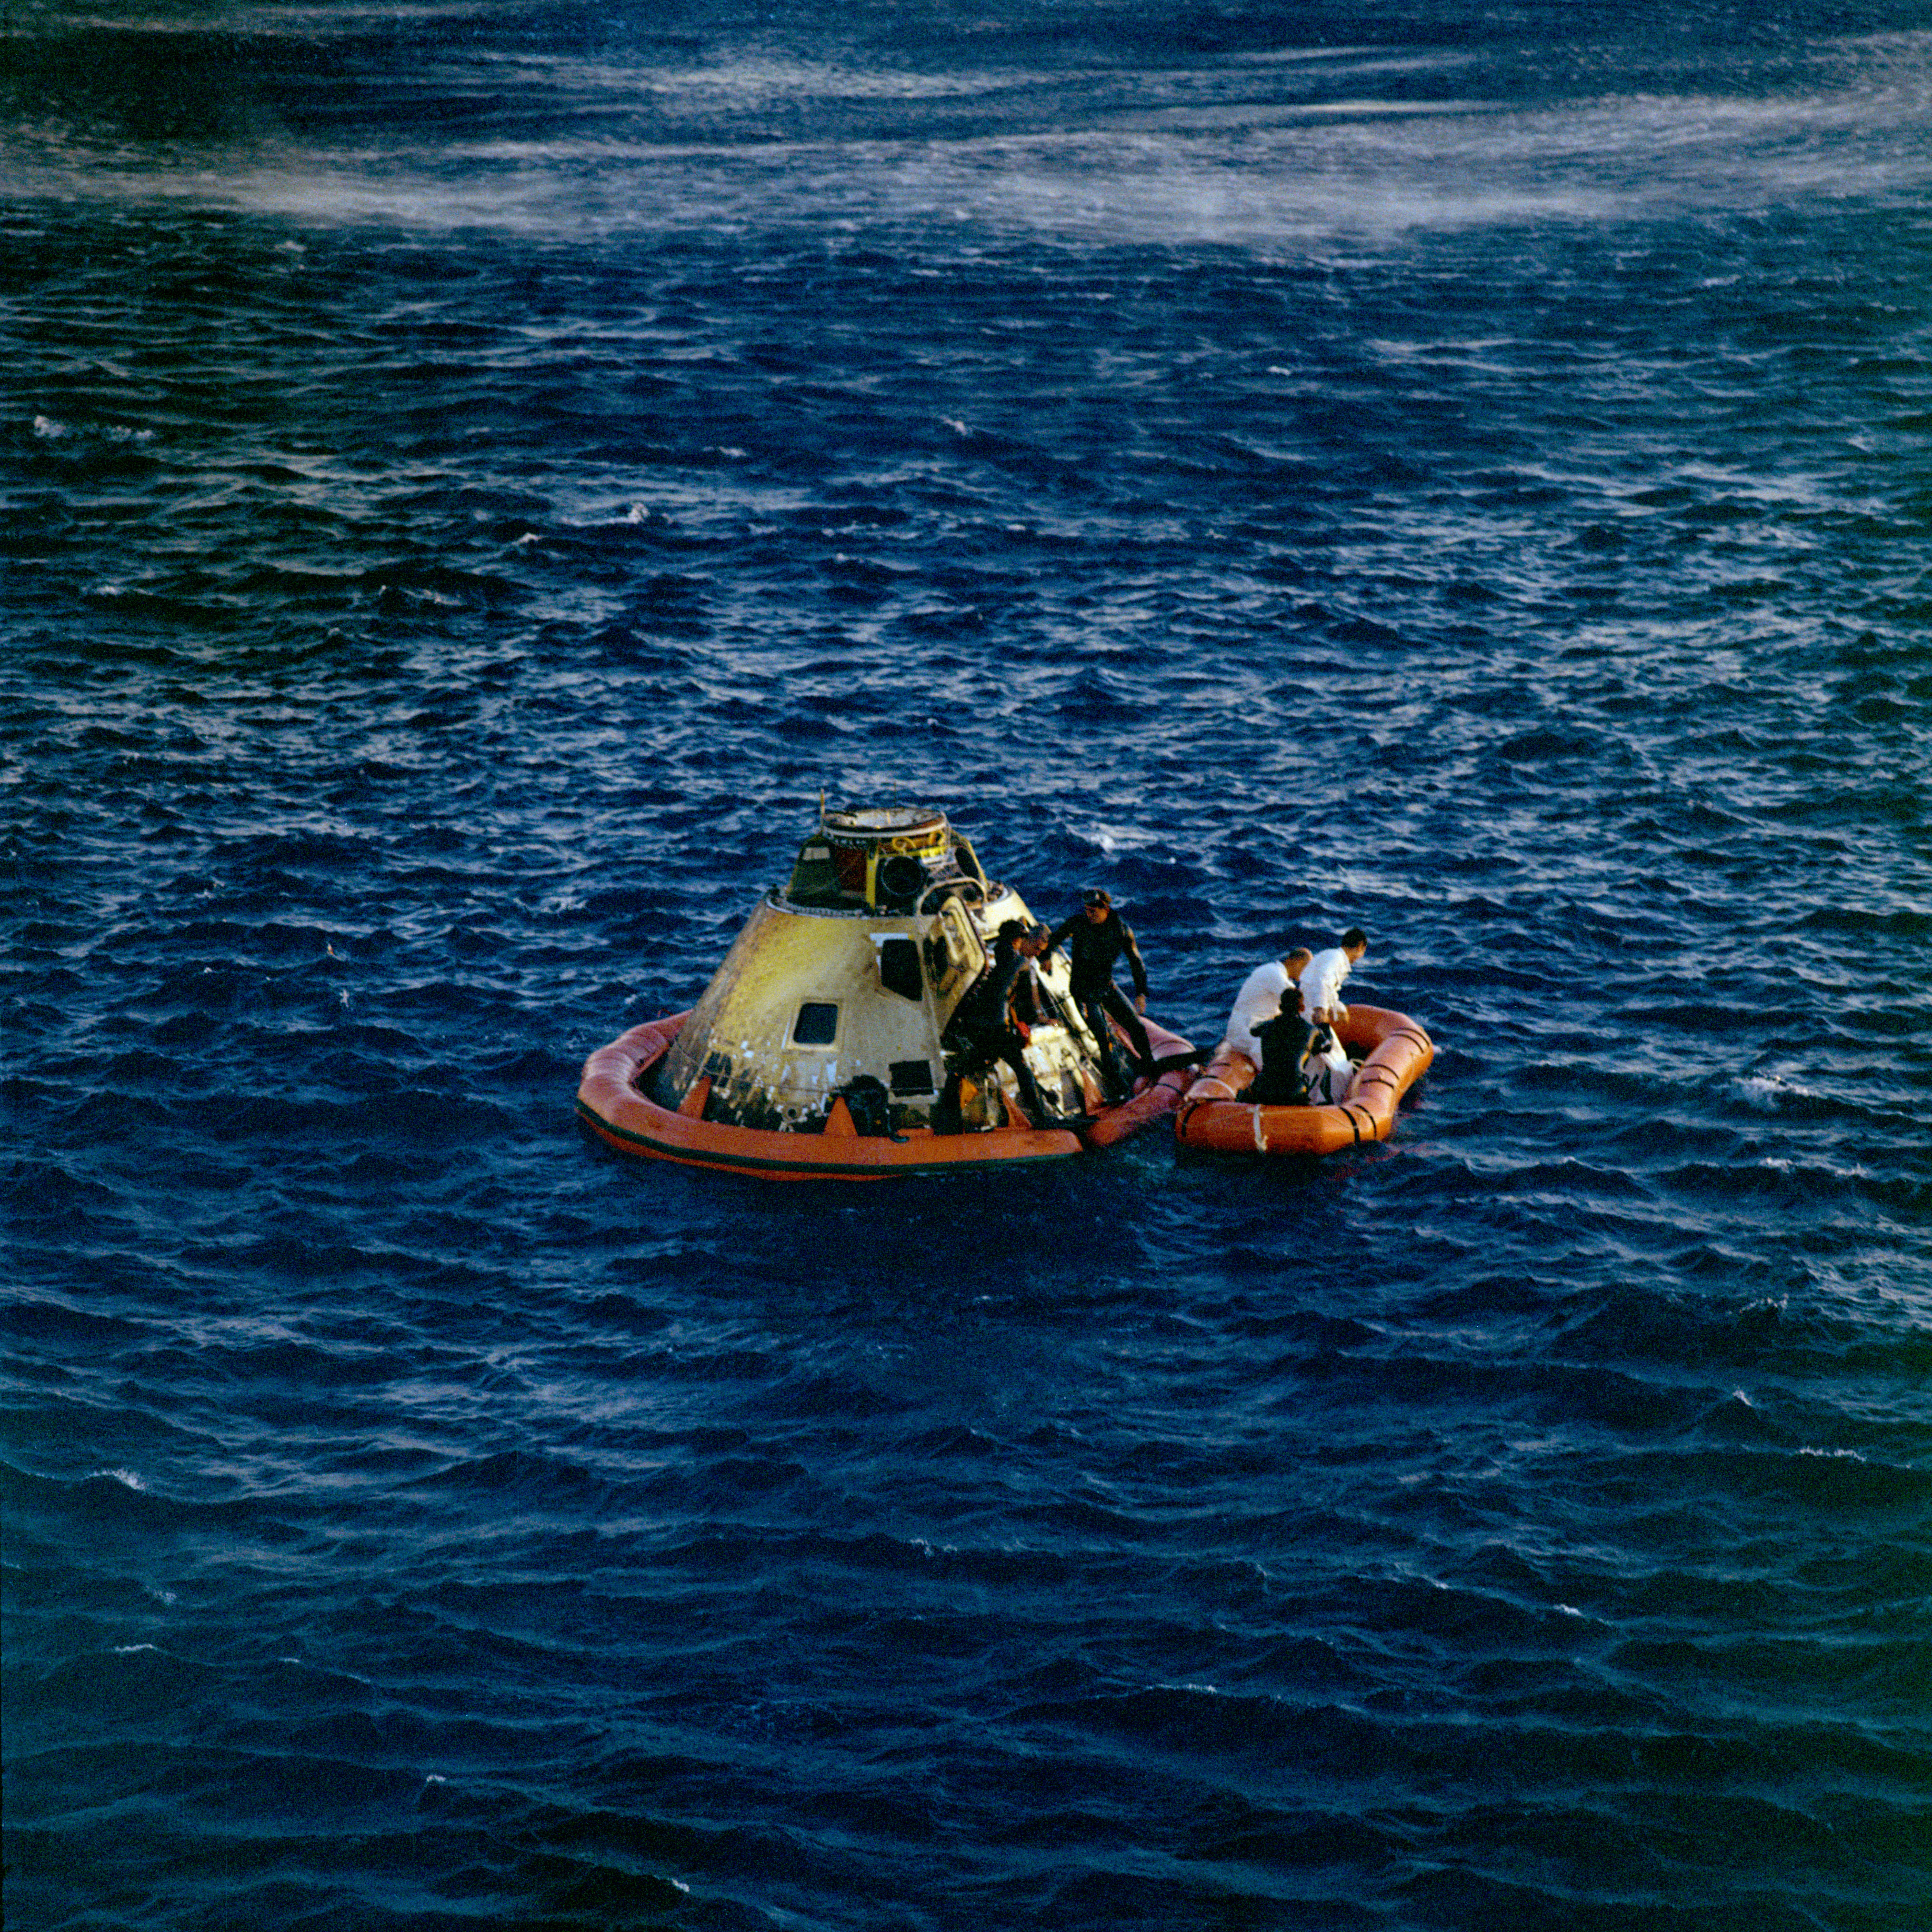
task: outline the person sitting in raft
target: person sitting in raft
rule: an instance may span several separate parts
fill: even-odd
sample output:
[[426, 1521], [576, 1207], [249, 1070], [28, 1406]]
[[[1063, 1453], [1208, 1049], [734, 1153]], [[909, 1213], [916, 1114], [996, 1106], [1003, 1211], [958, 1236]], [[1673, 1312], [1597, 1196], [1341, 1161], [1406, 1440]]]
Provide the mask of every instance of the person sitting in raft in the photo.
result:
[[1225, 1031], [1225, 1043], [1258, 1064], [1261, 1055], [1256, 1034], [1260, 1024], [1280, 1010], [1285, 994], [1294, 986], [1312, 956], [1306, 947], [1298, 947], [1255, 968], [1244, 980], [1236, 998]]
[[[1138, 1060], [1137, 1071], [1143, 1078], [1153, 1078], [1154, 1058], [1148, 1034], [1138, 1016], [1145, 1012], [1148, 982], [1132, 931], [1112, 908], [1110, 895], [1102, 888], [1084, 892], [1082, 910], [1054, 928], [1048, 940], [1048, 948], [1069, 944], [1071, 994], [1101, 1052], [1103, 1062], [1108, 1060], [1107, 1015], [1118, 1020]], [[1136, 991], [1131, 1008], [1112, 979], [1114, 964], [1124, 952], [1127, 959]]]
[[1306, 1060], [1317, 1032], [1302, 1014], [1300, 993], [1292, 986], [1282, 993], [1278, 1012], [1256, 1029], [1259, 1072], [1240, 1097], [1259, 1105], [1306, 1105], [1310, 1097]]
[[1010, 1005], [1016, 983], [1047, 947], [1044, 927], [1009, 919], [998, 929], [991, 963], [955, 1010], [947, 1033], [962, 1049], [956, 1072], [970, 1075], [998, 1060], [1013, 1072], [1024, 1109], [1034, 1125], [1043, 1125], [1048, 1116], [1035, 1078], [1024, 1057], [1024, 1036], [1010, 1018]]
[[1310, 1098], [1317, 1102], [1338, 1102], [1345, 1099], [1354, 1071], [1333, 1030], [1348, 1016], [1340, 997], [1340, 987], [1366, 951], [1367, 936], [1360, 927], [1352, 927], [1342, 934], [1340, 945], [1316, 954], [1302, 971], [1299, 984], [1304, 1016], [1323, 1032], [1312, 1052], [1310, 1068]]

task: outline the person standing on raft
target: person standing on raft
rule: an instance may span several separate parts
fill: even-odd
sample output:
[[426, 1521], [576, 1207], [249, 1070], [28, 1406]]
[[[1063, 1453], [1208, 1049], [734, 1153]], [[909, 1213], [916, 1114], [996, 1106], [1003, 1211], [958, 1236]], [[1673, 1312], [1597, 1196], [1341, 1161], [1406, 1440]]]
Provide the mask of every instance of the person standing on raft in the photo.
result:
[[1310, 1094], [1316, 1102], [1338, 1102], [1346, 1098], [1354, 1070], [1332, 1029], [1347, 1018], [1348, 1009], [1340, 999], [1340, 988], [1367, 949], [1367, 937], [1361, 928], [1352, 927], [1342, 934], [1340, 945], [1316, 954], [1301, 972], [1300, 988], [1304, 1016], [1316, 1026], [1327, 1030], [1325, 1039], [1318, 1041], [1310, 1061]]
[[[1102, 888], [1084, 891], [1082, 911], [1063, 921], [1048, 936], [1048, 950], [1066, 943], [1070, 956], [1070, 992], [1105, 1059], [1108, 1041], [1107, 1016], [1118, 1021], [1137, 1059], [1137, 1071], [1143, 1078], [1154, 1078], [1154, 1060], [1147, 1032], [1138, 1016], [1146, 1010], [1148, 982], [1144, 967], [1132, 930], [1112, 908], [1110, 895]], [[1136, 987], [1132, 1006], [1113, 980], [1114, 963], [1125, 953]]]
[[1262, 1053], [1258, 1036], [1262, 1024], [1282, 1006], [1285, 994], [1294, 986], [1312, 956], [1306, 947], [1298, 947], [1255, 968], [1241, 984], [1225, 1030], [1225, 1043], [1258, 1064]]
[[1340, 999], [1340, 988], [1367, 949], [1367, 936], [1360, 927], [1352, 927], [1342, 935], [1340, 944], [1313, 956], [1300, 971], [1299, 983], [1305, 1016], [1312, 1022], [1332, 1026], [1346, 1017], [1347, 1009]]
[[1043, 1125], [1049, 1117], [1043, 1099], [1024, 1055], [1025, 1036], [1010, 1009], [1017, 985], [1030, 970], [1031, 962], [1046, 951], [1045, 928], [1010, 919], [1000, 927], [989, 965], [956, 1009], [948, 1030], [963, 1050], [957, 1070], [962, 1075], [975, 1072], [998, 1060], [1014, 1073], [1022, 1106], [1035, 1126]]

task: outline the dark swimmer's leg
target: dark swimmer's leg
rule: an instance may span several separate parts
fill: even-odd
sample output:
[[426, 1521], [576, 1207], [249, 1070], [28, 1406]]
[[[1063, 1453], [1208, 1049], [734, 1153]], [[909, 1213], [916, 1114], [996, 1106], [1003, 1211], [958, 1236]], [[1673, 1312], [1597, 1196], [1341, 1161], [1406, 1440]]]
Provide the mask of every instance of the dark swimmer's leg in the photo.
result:
[[1154, 1076], [1154, 1060], [1146, 1029], [1133, 1006], [1117, 986], [1109, 986], [1102, 997], [1107, 1010], [1119, 1022], [1136, 1055], [1141, 1076], [1150, 1078]]

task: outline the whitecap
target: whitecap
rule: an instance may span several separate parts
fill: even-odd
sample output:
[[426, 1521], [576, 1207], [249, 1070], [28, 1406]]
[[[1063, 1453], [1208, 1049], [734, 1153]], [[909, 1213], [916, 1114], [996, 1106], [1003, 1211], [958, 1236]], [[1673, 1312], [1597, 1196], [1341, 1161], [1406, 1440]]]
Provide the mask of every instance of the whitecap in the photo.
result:
[[44, 440], [53, 440], [65, 436], [68, 432], [64, 424], [44, 415], [37, 415], [34, 419], [33, 429], [34, 436]]
[[1152, 835], [1143, 828], [1118, 824], [1096, 825], [1085, 829], [1086, 835], [1103, 851], [1111, 855], [1124, 850], [1134, 850], [1144, 848], [1156, 842]]
[[1807, 1099], [1817, 1097], [1806, 1089], [1778, 1074], [1757, 1074], [1738, 1076], [1732, 1084], [1748, 1103], [1762, 1112], [1774, 1112], [1790, 1098]]

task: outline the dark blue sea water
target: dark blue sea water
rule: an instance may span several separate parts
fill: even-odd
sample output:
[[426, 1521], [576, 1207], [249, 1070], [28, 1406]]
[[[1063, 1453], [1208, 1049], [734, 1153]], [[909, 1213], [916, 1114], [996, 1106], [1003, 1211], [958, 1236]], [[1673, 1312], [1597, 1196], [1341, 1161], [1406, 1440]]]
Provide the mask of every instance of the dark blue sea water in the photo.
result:
[[[1932, 42], [1917, 5], [1046, 4], [50, 6], [0, 18], [0, 680], [9, 1256], [4, 1286], [4, 1910], [10, 1928], [1564, 1928], [1594, 1932], [1922, 1932], [1932, 1917]], [[1440, 1052], [1389, 1144], [1315, 1166], [1178, 1156], [1166, 1129], [1050, 1170], [839, 1191], [627, 1165], [580, 1136], [572, 1100], [586, 1053], [641, 1018], [687, 1006], [813, 819], [832, 801], [942, 807], [1043, 914], [1104, 884], [1140, 933], [1160, 1018], [1211, 1042], [1241, 976], [1285, 939], [1370, 929], [1354, 992], [1422, 1019]]]

